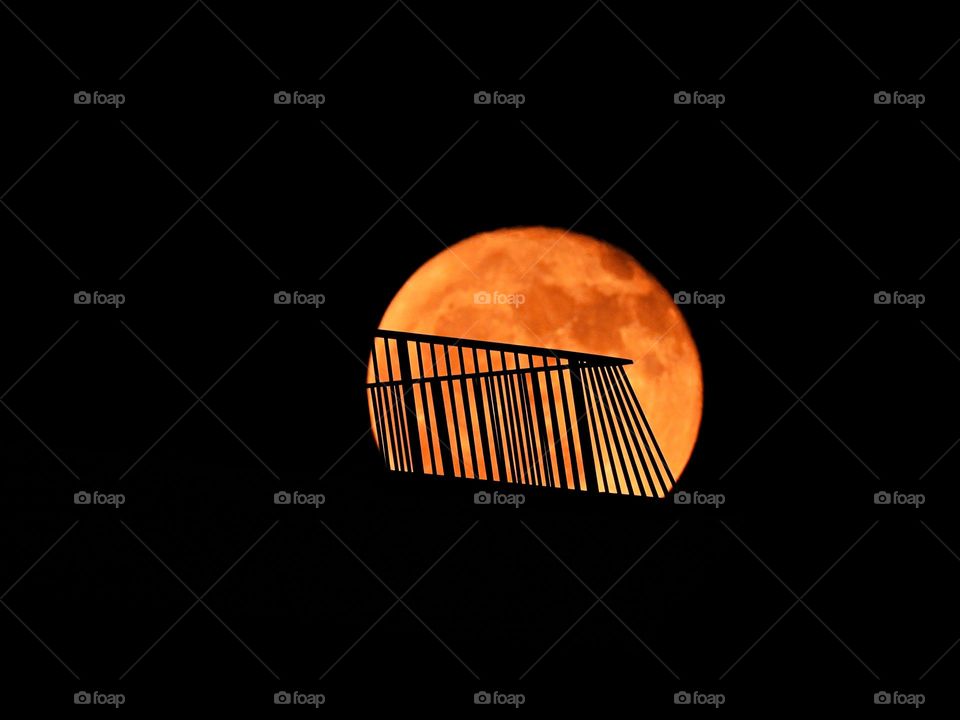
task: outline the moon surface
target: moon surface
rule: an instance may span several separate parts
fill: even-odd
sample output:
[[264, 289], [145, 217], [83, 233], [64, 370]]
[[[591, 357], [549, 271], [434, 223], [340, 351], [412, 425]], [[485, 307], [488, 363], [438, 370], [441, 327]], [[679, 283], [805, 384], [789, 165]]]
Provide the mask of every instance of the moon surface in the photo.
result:
[[701, 421], [703, 400], [702, 372], [697, 348], [685, 320], [666, 289], [628, 253], [594, 238], [552, 227], [516, 227], [481, 233], [460, 241], [427, 261], [406, 281], [390, 303], [379, 325], [382, 329], [431, 334], [594, 353], [633, 359], [626, 372], [675, 478], [679, 477], [691, 457]]

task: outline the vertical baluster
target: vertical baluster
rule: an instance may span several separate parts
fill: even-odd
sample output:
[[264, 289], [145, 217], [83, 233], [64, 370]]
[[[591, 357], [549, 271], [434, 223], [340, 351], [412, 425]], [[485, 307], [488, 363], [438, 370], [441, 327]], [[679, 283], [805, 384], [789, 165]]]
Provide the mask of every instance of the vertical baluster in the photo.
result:
[[[580, 360], [570, 359], [570, 377], [573, 398], [577, 420], [579, 444], [587, 491], [599, 490], [599, 482], [602, 477], [603, 486], [606, 487], [606, 475], [598, 438], [589, 388], [585, 382], [584, 371]], [[593, 437], [591, 440], [590, 429], [593, 428]]]
[[443, 474], [455, 474], [450, 445], [449, 425], [443, 401], [442, 382], [439, 378], [438, 361], [435, 343], [430, 343], [433, 368], [433, 379], [432, 394], [434, 413], [437, 423], [437, 434]]
[[543, 375], [544, 385], [548, 399], [548, 406], [552, 435], [550, 449], [550, 459], [556, 458], [558, 478], [554, 486], [566, 489], [567, 477], [558, 416], [554, 394], [553, 372], [546, 356], [544, 358], [544, 366]]

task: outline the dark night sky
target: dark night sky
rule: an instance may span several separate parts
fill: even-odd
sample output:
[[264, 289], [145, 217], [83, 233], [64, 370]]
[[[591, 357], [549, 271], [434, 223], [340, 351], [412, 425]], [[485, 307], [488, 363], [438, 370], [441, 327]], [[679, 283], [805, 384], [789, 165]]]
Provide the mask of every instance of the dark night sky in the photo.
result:
[[[0, 10], [0, 58], [6, 95], [0, 218], [4, 350], [0, 416], [2, 650], [8, 665], [3, 703], [71, 709], [75, 691], [124, 693], [128, 710], [150, 706], [271, 708], [275, 691], [323, 692], [328, 707], [403, 706], [469, 710], [477, 691], [524, 693], [526, 708], [574, 705], [673, 709], [675, 692], [723, 693], [726, 708], [797, 706], [871, 710], [876, 692], [924, 693], [927, 705], [954, 705], [960, 542], [951, 511], [957, 462], [956, 374], [960, 358], [951, 279], [958, 271], [956, 200], [960, 184], [955, 95], [956, 35], [940, 6], [838, 8], [814, 2], [751, 8], [524, 3], [447, 8], [416, 2], [340, 7], [283, 3], [247, 8], [216, 2], [57, 8], [10, 0]], [[364, 359], [383, 309], [410, 273], [446, 245], [480, 231], [514, 225], [573, 227], [631, 252], [670, 289], [725, 293], [725, 305], [685, 310], [705, 368], [705, 405], [700, 440], [681, 482], [686, 490], [725, 495], [722, 509], [534, 491], [520, 510], [473, 506], [474, 483], [388, 475], [367, 432]], [[271, 297], [281, 288], [324, 293], [320, 309], [275, 306]], [[273, 492], [292, 489], [326, 495], [321, 509], [274, 506]], [[485, 89], [525, 93], [522, 108], [473, 105], [473, 93]], [[320, 108], [273, 105], [275, 91], [323, 92]], [[122, 107], [74, 105], [73, 94], [81, 90], [125, 94]], [[75, 491], [125, 495], [122, 508], [74, 506]], [[81, 290], [125, 294], [121, 308], [73, 305]], [[681, 90], [725, 94], [721, 108], [673, 104]], [[874, 304], [878, 290], [924, 294], [921, 308]], [[876, 491], [924, 494], [923, 507], [874, 505]], [[874, 92], [924, 93], [921, 107], [873, 104]], [[666, 272], [638, 236], [677, 274]]]

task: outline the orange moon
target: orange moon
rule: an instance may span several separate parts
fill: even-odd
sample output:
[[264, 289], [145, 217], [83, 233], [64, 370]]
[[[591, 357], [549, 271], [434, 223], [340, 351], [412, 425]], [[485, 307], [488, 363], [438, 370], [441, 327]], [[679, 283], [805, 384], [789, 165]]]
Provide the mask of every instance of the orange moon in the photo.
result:
[[[699, 355], [688, 326], [668, 291], [628, 253], [595, 238], [554, 228], [520, 226], [481, 233], [456, 243], [424, 263], [402, 286], [389, 305], [379, 325], [383, 329], [561, 349], [622, 357], [635, 361], [625, 369], [675, 478], [679, 478], [693, 451], [702, 417], [703, 385]], [[374, 380], [372, 363], [368, 368], [368, 382]]]

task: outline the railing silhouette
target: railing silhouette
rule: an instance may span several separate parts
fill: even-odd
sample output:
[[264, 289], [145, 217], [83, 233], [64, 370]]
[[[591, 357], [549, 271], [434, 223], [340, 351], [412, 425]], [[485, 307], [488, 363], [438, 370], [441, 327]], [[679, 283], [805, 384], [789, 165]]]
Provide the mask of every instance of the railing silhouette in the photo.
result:
[[663, 498], [674, 487], [673, 477], [624, 369], [632, 360], [577, 352], [385, 330], [376, 331], [372, 359], [373, 382], [367, 383], [367, 395], [376, 441], [388, 470], [487, 480], [506, 483]]

